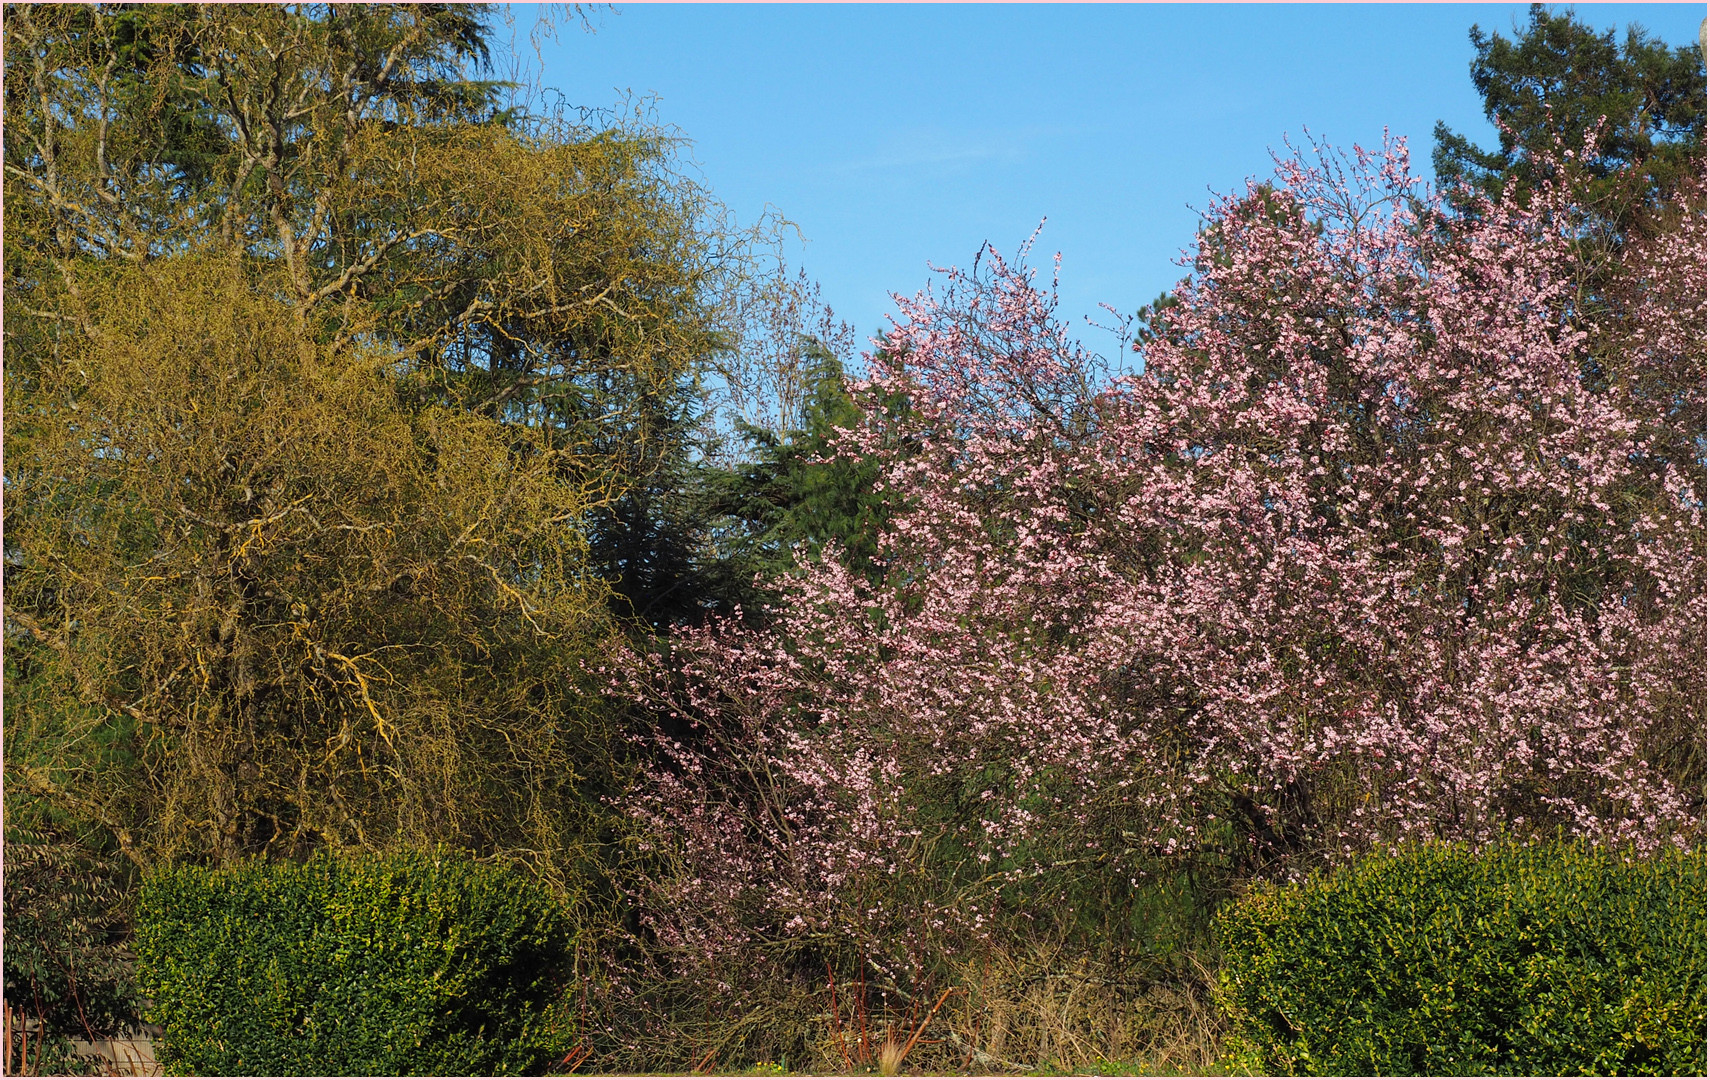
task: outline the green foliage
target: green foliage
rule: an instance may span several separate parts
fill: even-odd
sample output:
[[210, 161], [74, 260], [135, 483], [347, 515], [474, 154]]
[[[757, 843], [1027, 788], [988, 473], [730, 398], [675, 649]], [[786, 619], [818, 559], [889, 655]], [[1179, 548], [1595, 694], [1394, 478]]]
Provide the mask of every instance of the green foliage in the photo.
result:
[[[798, 558], [817, 559], [828, 544], [836, 544], [847, 564], [878, 580], [883, 570], [876, 558], [883, 499], [873, 490], [878, 469], [871, 463], [837, 455], [837, 429], [853, 427], [861, 416], [849, 393], [844, 367], [834, 352], [815, 338], [805, 337], [799, 350], [803, 391], [796, 427], [779, 432], [735, 418], [733, 426], [746, 451], [734, 462], [720, 452], [717, 434], [701, 446], [699, 455], [658, 461], [590, 520], [591, 561], [610, 570], [615, 615], [639, 620], [656, 632], [698, 623], [713, 614], [728, 616], [739, 608], [751, 618], [779, 600], [775, 585], [796, 568]], [[687, 431], [697, 421], [692, 400], [659, 398], [657, 425]]]
[[837, 545], [847, 566], [876, 575], [877, 537], [883, 518], [881, 497], [873, 490], [878, 468], [873, 463], [837, 456], [837, 430], [855, 427], [861, 416], [849, 393], [845, 372], [839, 359], [820, 343], [809, 341], [804, 352], [809, 380], [799, 430], [780, 434], [747, 425], [740, 429], [750, 444], [756, 460], [717, 478], [717, 510], [742, 523], [746, 558], [767, 578], [790, 571], [799, 553], [816, 559], [828, 543]]
[[589, 558], [611, 585], [610, 611], [633, 628], [648, 626], [657, 630], [696, 621], [722, 596], [715, 581], [719, 567], [703, 558], [707, 520], [701, 480], [705, 471], [699, 459], [696, 427], [700, 419], [693, 388], [675, 384], [637, 395], [640, 407], [631, 419], [601, 422], [612, 433], [602, 437], [627, 444], [624, 488], [618, 496], [593, 511], [588, 520]]
[[[136, 878], [133, 865], [121, 856], [110, 834], [17, 784], [5, 790], [4, 885], [4, 998], [14, 1017], [28, 1018], [47, 1039], [31, 1043], [32, 1066], [41, 1052], [41, 1068], [62, 1071], [88, 1067], [71, 1059], [71, 1037], [91, 1041], [124, 1033], [140, 1024], [139, 1004], [126, 937], [130, 893]], [[18, 738], [42, 711], [31, 647], [7, 648], [3, 663], [6, 692], [5, 757], [9, 766], [30, 754], [28, 740]], [[23, 1041], [15, 1028], [13, 1051], [19, 1050]]]
[[1569, 12], [1557, 15], [1535, 3], [1527, 26], [1511, 41], [1473, 26], [1469, 34], [1476, 53], [1470, 72], [1490, 120], [1502, 131], [1499, 151], [1484, 151], [1438, 122], [1433, 160], [1441, 183], [1471, 182], [1493, 196], [1512, 178], [1526, 188], [1539, 180], [1533, 173], [1535, 156], [1560, 139], [1564, 148], [1578, 153], [1588, 132], [1602, 125], [1596, 154], [1584, 162], [1590, 203], [1602, 206], [1618, 224], [1629, 224], [1661, 193], [1672, 189], [1682, 177], [1702, 174], [1706, 124], [1704, 54], [1698, 45], [1672, 49], [1634, 25], [1619, 46], [1613, 28], [1599, 35]]
[[1706, 1060], [1705, 854], [1666, 849], [1646, 859], [1576, 843], [1504, 844], [1479, 852], [1443, 844], [1418, 847], [1295, 885], [1259, 888], [1221, 912], [1217, 924], [1225, 959], [1218, 989], [1233, 1022], [1235, 1063], [1258, 1072], [1319, 1075], [1564, 1075], [1583, 1074], [1702, 1075]]
[[250, 862], [223, 872], [188, 866], [162, 867], [147, 875], [141, 891], [137, 943], [141, 984], [154, 1000], [150, 1018], [164, 1027], [160, 1059], [167, 1068], [200, 1075], [511, 1075], [544, 1067], [565, 1052], [568, 1030], [560, 1006], [572, 973], [573, 926], [546, 893], [515, 875], [440, 849], [432, 853], [319, 857], [302, 864]]
[[24, 793], [8, 792], [5, 836], [4, 949], [5, 1001], [20, 1013], [42, 1023], [49, 1034], [93, 1040], [117, 1034], [139, 1023], [138, 1001], [123, 935], [126, 893], [131, 881], [130, 867], [98, 837], [85, 837], [46, 805]]

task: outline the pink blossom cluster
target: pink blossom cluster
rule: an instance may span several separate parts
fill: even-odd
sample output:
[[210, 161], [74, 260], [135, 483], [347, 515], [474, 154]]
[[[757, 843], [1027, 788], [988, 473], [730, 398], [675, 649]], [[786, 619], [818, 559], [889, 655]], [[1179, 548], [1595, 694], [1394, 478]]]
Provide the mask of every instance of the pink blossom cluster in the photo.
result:
[[1564, 186], [1450, 215], [1410, 176], [1404, 142], [1345, 158], [1317, 149], [1280, 162], [1275, 180], [1213, 204], [1186, 279], [1139, 354], [1140, 373], [1111, 376], [1053, 317], [1054, 295], [988, 250], [974, 272], [945, 271], [942, 291], [908, 299], [858, 391], [865, 416], [840, 451], [878, 461], [889, 510], [884, 583], [875, 586], [830, 557], [803, 565], [767, 629], [728, 624], [685, 634], [625, 673], [626, 692], [687, 726], [634, 804], [657, 846], [642, 905], [661, 943], [712, 960], [815, 940], [855, 945], [902, 985], [925, 950], [981, 933], [999, 913], [1002, 889], [1085, 863], [1137, 878], [1164, 860], [1220, 843], [1240, 846], [1258, 872], [1290, 873], [1427, 835], [1482, 843], [1505, 832], [1547, 829], [1646, 849], [1703, 835], [1705, 266], [1702, 190], [1683, 197], [1654, 236], [1627, 245], [1618, 274], [1587, 286], [1577, 213]]

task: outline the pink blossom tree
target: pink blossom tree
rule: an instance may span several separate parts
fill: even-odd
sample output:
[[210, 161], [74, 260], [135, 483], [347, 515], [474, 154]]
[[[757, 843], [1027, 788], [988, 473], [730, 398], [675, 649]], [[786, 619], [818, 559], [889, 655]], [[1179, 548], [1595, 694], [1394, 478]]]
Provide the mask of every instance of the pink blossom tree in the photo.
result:
[[1646, 849], [1703, 835], [1705, 595], [1705, 268], [1702, 188], [1628, 251], [1604, 303], [1576, 290], [1574, 208], [1565, 184], [1451, 215], [1410, 177], [1404, 142], [1345, 158], [1316, 148], [1280, 162], [1275, 180], [1213, 204], [1186, 279], [1140, 351], [1140, 373], [1112, 375], [1053, 319], [1054, 295], [988, 250], [972, 272], [946, 271], [942, 291], [907, 299], [860, 392], [864, 416], [841, 450], [878, 462], [889, 513], [882, 586], [850, 573], [833, 557], [802, 566], [769, 628], [717, 625], [675, 639], [668, 655], [641, 656], [613, 682], [685, 729], [634, 804], [652, 845], [639, 899], [657, 942], [738, 990], [751, 971], [808, 947], [864, 958], [901, 993], [1022, 907], [1047, 917], [1075, 874], [1133, 883], [1191, 852], [1221, 848], [1254, 873], [1285, 875], [1421, 836], [1485, 842], [1507, 831], [1555, 830]]

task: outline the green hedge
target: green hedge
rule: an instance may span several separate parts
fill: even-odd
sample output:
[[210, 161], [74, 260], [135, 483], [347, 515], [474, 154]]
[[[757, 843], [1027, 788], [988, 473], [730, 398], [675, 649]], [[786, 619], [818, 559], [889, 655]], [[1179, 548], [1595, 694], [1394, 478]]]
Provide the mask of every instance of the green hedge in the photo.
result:
[[1298, 885], [1260, 887], [1219, 914], [1217, 932], [1225, 957], [1218, 993], [1232, 1020], [1231, 1064], [1260, 1073], [1372, 1075], [1704, 1075], [1706, 1066], [1706, 878], [1704, 853], [1667, 852], [1640, 860], [1574, 843], [1506, 844], [1478, 852], [1442, 845], [1423, 846]]
[[357, 857], [322, 856], [302, 864], [253, 863], [220, 872], [180, 865], [145, 876], [140, 898], [136, 946], [141, 987], [153, 1000], [150, 1018], [164, 1027], [160, 1060], [170, 1070], [203, 1075], [455, 1075], [514, 1074], [541, 1070], [566, 1049], [560, 1002], [571, 975], [573, 927], [545, 892], [503, 870], [443, 852]]

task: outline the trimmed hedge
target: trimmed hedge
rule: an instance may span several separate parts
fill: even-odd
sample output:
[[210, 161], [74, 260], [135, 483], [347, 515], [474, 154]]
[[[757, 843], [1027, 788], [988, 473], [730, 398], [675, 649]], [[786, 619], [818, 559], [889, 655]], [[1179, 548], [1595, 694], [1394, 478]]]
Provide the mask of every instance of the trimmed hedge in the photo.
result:
[[1435, 844], [1368, 861], [1300, 885], [1261, 887], [1219, 913], [1216, 930], [1225, 956], [1218, 993], [1232, 1020], [1231, 1063], [1258, 1073], [1335, 1075], [1704, 1075], [1706, 1066], [1706, 855], [1669, 850], [1641, 859], [1576, 843], [1506, 844], [1479, 851]]
[[186, 866], [164, 868], [145, 877], [141, 891], [136, 946], [141, 987], [154, 1000], [149, 1019], [164, 1026], [159, 1059], [167, 1069], [201, 1075], [488, 1075], [540, 1071], [564, 1052], [563, 993], [572, 974], [573, 927], [545, 892], [513, 874], [445, 852], [337, 857], [324, 855], [302, 864], [251, 863], [221, 872]]

